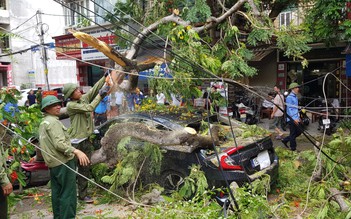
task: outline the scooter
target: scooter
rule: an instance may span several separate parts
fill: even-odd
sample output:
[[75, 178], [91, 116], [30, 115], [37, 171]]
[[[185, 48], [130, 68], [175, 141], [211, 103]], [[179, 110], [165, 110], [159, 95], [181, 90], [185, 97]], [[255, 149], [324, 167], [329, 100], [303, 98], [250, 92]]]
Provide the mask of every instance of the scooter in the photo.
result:
[[[26, 187], [27, 186], [32, 186], [43, 185], [49, 182], [50, 180], [50, 174], [48, 166], [46, 165], [39, 149], [35, 148], [35, 154], [30, 155], [32, 156], [30, 160], [28, 161], [21, 160], [20, 163], [20, 170], [25, 176]], [[34, 137], [28, 138], [28, 142], [33, 144], [38, 145], [38, 139]], [[13, 162], [14, 162], [14, 158], [10, 155], [6, 161], [6, 162], [8, 166]], [[18, 186], [20, 183], [16, 180], [17, 181], [13, 182], [14, 186]]]
[[242, 122], [250, 125], [259, 123], [258, 122], [257, 115], [257, 105], [252, 105], [251, 107], [247, 106], [241, 102], [239, 103], [234, 103], [232, 104], [233, 112], [233, 118], [234, 118]]
[[324, 132], [324, 130], [327, 135], [331, 135], [335, 130], [334, 130], [337, 122], [335, 116], [333, 116], [336, 112], [334, 108], [331, 106], [329, 107], [328, 108], [328, 119], [327, 116], [327, 109], [324, 109], [320, 110], [321, 115], [319, 116], [318, 121], [318, 130], [320, 130], [323, 132]]
[[[26, 186], [32, 186], [43, 185], [49, 182], [50, 180], [50, 174], [49, 169], [45, 163], [44, 161], [39, 161], [33, 160], [28, 162], [24, 161], [20, 161], [20, 165], [22, 173], [24, 174], [26, 178], [25, 177]], [[7, 164], [10, 165], [13, 161], [14, 160], [12, 156], [9, 156], [7, 160]], [[13, 182], [14, 186], [18, 186], [19, 182], [16, 180], [17, 181]]]
[[307, 116], [306, 111], [303, 107], [299, 112], [301, 122], [304, 128], [309, 125], [310, 121], [310, 118]]

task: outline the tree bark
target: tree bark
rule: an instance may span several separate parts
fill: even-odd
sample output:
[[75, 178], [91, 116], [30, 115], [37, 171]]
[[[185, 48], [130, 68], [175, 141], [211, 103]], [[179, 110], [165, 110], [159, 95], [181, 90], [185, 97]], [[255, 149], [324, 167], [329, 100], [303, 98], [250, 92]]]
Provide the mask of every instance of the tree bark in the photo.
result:
[[323, 169], [322, 160], [320, 156], [321, 153], [320, 152], [316, 147], [314, 147], [314, 151], [316, 155], [317, 160], [317, 164], [316, 171], [314, 171], [312, 176], [312, 180], [316, 182], [320, 181], [322, 178], [322, 171]]
[[[190, 153], [198, 148], [212, 148], [214, 144], [217, 145], [219, 141], [212, 141], [211, 137], [202, 135], [196, 134], [196, 131], [190, 128], [186, 128], [181, 130], [171, 131], [161, 130], [155, 129], [150, 127], [145, 124], [139, 123], [117, 123], [119, 124], [112, 125], [106, 133], [101, 142], [102, 147], [98, 150], [94, 151], [91, 158], [91, 163], [94, 164], [103, 162], [107, 163], [112, 166], [116, 163], [117, 152], [116, 147], [122, 138], [129, 136], [138, 139], [145, 141], [164, 147], [169, 150], [178, 150], [185, 151]], [[218, 132], [214, 131], [214, 135], [218, 135]], [[214, 139], [218, 139], [218, 137], [214, 137]]]
[[342, 196], [340, 191], [338, 189], [334, 188], [330, 188], [329, 191], [331, 192], [332, 196], [333, 199], [339, 204], [340, 208], [341, 211], [343, 212], [347, 212], [349, 210], [349, 206], [347, 204], [344, 200], [343, 196]]

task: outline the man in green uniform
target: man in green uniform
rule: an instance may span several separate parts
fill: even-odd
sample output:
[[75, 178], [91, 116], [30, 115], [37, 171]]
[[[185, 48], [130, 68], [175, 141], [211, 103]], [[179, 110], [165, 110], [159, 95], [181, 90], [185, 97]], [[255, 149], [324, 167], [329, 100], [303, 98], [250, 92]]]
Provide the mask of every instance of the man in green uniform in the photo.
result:
[[0, 218], [4, 218], [4, 219], [8, 218], [8, 211], [7, 196], [11, 193], [13, 189], [12, 185], [9, 180], [6, 173], [4, 165], [5, 163], [5, 156], [4, 156], [0, 154], [0, 187], [1, 185], [0, 192]]
[[39, 127], [39, 141], [42, 151], [42, 155], [46, 164], [50, 168], [51, 186], [51, 195], [54, 218], [66, 219], [75, 218], [76, 214], [77, 199], [76, 192], [76, 183], [71, 183], [76, 181], [76, 173], [74, 172], [76, 168], [76, 160], [73, 158], [76, 156], [80, 165], [87, 166], [90, 162], [88, 157], [81, 151], [73, 147], [71, 144], [70, 138], [66, 128], [59, 120], [60, 111], [62, 103], [57, 97], [49, 95], [44, 98], [43, 97], [41, 109], [44, 112], [45, 116]]
[[42, 100], [42, 88], [40, 87], [38, 87], [36, 94], [36, 100], [38, 105], [40, 105]]
[[[89, 139], [90, 135], [93, 134], [94, 127], [92, 113], [101, 100], [107, 95], [110, 87], [106, 85], [104, 87], [105, 81], [105, 77], [102, 77], [93, 87], [93, 88], [83, 95], [78, 88], [77, 84], [71, 83], [65, 84], [63, 90], [65, 101], [70, 97], [71, 101], [67, 103], [66, 109], [68, 114], [70, 118], [71, 127], [68, 131], [71, 138], [81, 142], [78, 146], [78, 149], [82, 150], [90, 158], [93, 150], [93, 146]], [[92, 203], [94, 201], [87, 194], [88, 182], [85, 178], [78, 176], [78, 193], [79, 199], [84, 201], [88, 203]], [[88, 178], [90, 178], [90, 170], [89, 166], [85, 167], [78, 164], [78, 172]]]

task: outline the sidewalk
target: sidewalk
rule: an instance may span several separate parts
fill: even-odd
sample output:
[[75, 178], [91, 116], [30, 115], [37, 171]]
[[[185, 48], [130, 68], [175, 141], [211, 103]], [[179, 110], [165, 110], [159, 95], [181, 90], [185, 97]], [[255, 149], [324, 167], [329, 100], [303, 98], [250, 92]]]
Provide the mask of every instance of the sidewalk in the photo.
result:
[[[314, 137], [317, 137], [323, 135], [322, 131], [318, 130], [318, 121], [313, 123], [312, 123], [310, 119], [310, 122], [308, 126], [306, 127], [306, 131], [311, 135]], [[260, 119], [260, 123], [257, 124], [257, 125], [266, 129], [273, 133], [275, 133], [274, 128], [270, 129], [271, 123], [274, 121], [271, 119], [263, 118], [265, 119]], [[286, 131], [285, 131], [288, 135], [289, 131], [288, 127]]]
[[[272, 133], [272, 139], [274, 147], [281, 147], [285, 148], [280, 140], [275, 139], [276, 135], [274, 128], [270, 129], [271, 124], [273, 120], [265, 118], [266, 119], [261, 119], [260, 123], [257, 124], [257, 125], [266, 129], [270, 132]], [[318, 131], [318, 122], [311, 123], [311, 120], [308, 126], [307, 126], [305, 131], [306, 131], [307, 136], [313, 136], [309, 138], [312, 140], [316, 140], [316, 139], [320, 140], [323, 134], [319, 129]], [[315, 147], [314, 146], [304, 135], [305, 134], [301, 134], [297, 139], [297, 150], [301, 151], [302, 150], [311, 150]], [[287, 130], [283, 132], [286, 133], [284, 136], [289, 135], [289, 130], [287, 126]]]

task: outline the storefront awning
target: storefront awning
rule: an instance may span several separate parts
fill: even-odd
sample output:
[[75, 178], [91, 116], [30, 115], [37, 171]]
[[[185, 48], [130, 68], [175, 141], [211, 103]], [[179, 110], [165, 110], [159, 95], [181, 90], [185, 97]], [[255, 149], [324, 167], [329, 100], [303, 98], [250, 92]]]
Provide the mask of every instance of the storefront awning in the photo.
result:
[[264, 48], [265, 49], [260, 48], [256, 48], [251, 51], [255, 54], [251, 60], [248, 61], [253, 62], [259, 62], [263, 60], [263, 59], [274, 51], [274, 49], [270, 49]]

